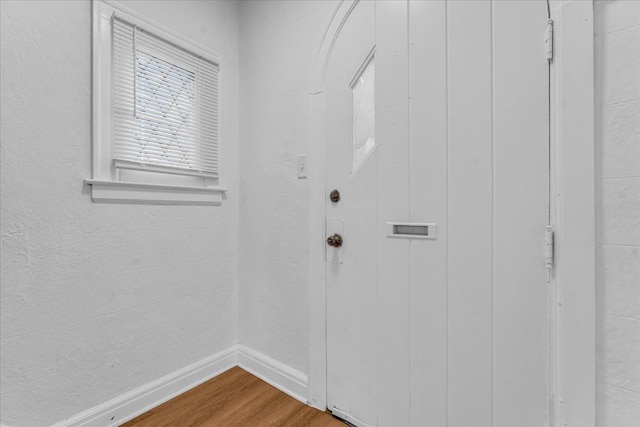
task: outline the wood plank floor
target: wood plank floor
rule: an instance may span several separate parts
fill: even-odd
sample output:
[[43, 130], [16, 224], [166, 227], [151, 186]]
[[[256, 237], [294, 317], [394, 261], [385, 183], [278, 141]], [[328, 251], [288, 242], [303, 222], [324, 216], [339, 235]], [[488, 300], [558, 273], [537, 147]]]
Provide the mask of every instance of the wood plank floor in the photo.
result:
[[122, 425], [122, 427], [201, 426], [293, 426], [329, 427], [346, 427], [343, 423], [329, 414], [310, 407], [296, 400], [238, 367], [236, 367], [194, 388]]

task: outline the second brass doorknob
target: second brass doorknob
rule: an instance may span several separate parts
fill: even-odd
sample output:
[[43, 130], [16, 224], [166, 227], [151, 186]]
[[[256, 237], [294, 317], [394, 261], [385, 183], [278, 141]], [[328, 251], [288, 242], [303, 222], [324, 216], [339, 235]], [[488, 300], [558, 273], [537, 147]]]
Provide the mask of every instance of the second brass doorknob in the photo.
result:
[[327, 244], [330, 246], [338, 248], [338, 247], [342, 246], [343, 241], [342, 236], [336, 233], [336, 234], [327, 238]]

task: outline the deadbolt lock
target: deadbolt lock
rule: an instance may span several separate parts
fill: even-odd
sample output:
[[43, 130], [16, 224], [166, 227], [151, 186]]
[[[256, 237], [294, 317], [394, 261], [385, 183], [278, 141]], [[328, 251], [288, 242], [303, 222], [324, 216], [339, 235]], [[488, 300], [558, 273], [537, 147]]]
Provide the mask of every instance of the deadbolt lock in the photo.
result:
[[340, 201], [340, 192], [336, 189], [334, 189], [330, 194], [330, 200], [334, 203], [338, 203], [336, 202]]
[[339, 234], [334, 234], [334, 235], [327, 238], [327, 244], [330, 246], [337, 248], [342, 246], [343, 240], [341, 235]]

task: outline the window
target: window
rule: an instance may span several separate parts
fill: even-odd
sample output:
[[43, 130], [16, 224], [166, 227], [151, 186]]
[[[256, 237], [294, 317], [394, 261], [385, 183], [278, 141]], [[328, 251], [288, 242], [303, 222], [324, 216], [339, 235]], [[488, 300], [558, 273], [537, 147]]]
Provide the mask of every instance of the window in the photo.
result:
[[93, 200], [97, 201], [116, 202], [202, 204], [220, 204], [224, 190], [219, 187], [219, 127], [218, 84], [219, 62], [216, 55], [130, 12], [96, 0], [94, 18], [94, 163], [93, 179], [87, 181], [92, 187]]
[[374, 50], [369, 55], [351, 83], [353, 108], [352, 116], [353, 120], [353, 159], [352, 174], [355, 174], [368, 158], [376, 147], [375, 136], [375, 65]]

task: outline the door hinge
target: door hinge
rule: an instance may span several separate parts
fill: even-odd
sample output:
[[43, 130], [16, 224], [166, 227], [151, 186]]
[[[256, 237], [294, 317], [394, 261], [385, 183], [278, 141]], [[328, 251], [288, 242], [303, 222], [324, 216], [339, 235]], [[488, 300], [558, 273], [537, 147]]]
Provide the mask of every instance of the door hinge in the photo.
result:
[[554, 231], [552, 226], [547, 226], [545, 232], [545, 264], [548, 269], [552, 269], [554, 265]]
[[545, 39], [545, 43], [546, 57], [549, 63], [553, 61], [553, 20], [549, 18], [546, 22]]

